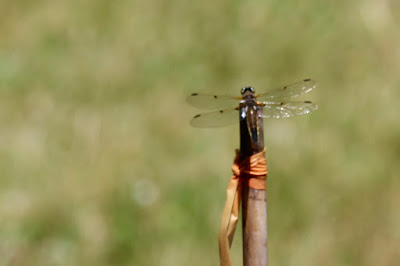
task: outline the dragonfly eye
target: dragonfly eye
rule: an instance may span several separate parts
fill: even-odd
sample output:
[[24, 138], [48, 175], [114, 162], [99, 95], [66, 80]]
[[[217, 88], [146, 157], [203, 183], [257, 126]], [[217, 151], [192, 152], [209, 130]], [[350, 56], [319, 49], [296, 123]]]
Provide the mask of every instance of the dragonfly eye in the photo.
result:
[[245, 92], [247, 92], [255, 93], [255, 91], [253, 87], [243, 87], [241, 91], [242, 96]]

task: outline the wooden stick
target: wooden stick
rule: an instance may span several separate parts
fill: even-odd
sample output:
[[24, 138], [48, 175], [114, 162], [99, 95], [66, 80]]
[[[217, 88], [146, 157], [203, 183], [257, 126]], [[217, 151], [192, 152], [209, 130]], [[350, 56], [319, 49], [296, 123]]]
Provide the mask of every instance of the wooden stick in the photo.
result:
[[[243, 237], [243, 266], [268, 266], [267, 240], [267, 211], [266, 190], [260, 190], [249, 188], [247, 184], [243, 184], [242, 189], [242, 215]], [[246, 119], [240, 119], [240, 146], [241, 156], [248, 157], [264, 150], [263, 118], [259, 117], [258, 120], [258, 142], [256, 147], [253, 147], [250, 137]]]

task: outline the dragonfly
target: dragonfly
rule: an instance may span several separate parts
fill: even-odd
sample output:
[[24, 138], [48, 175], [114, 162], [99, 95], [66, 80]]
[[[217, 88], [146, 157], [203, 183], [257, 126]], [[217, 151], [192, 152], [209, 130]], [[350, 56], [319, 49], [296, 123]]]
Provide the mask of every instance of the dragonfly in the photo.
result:
[[187, 102], [193, 106], [201, 109], [216, 110], [211, 112], [195, 115], [192, 119], [190, 123], [193, 127], [202, 128], [211, 128], [227, 126], [246, 119], [248, 129], [253, 142], [256, 143], [258, 134], [258, 118], [283, 118], [307, 114], [318, 109], [318, 105], [308, 101], [291, 101], [291, 99], [307, 93], [316, 87], [316, 81], [309, 79], [305, 79], [282, 87], [270, 90], [260, 94], [256, 94], [254, 87], [244, 87], [241, 91], [241, 96], [238, 97], [226, 95], [214, 95], [197, 93], [193, 93], [187, 97]]

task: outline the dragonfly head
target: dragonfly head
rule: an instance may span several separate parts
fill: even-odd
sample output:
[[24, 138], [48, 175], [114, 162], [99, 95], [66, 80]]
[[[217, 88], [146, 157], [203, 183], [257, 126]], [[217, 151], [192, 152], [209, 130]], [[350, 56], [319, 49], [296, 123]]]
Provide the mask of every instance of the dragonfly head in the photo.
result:
[[243, 96], [246, 92], [255, 93], [255, 91], [253, 87], [243, 87], [241, 91], [241, 93]]

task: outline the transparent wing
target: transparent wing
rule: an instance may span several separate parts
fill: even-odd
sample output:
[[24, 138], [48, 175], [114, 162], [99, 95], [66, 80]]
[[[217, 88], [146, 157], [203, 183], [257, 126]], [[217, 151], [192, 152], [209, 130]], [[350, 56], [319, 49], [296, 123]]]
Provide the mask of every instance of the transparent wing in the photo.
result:
[[221, 110], [203, 114], [199, 114], [193, 117], [193, 118], [190, 123], [193, 127], [204, 128], [222, 127], [225, 126], [233, 124], [236, 122], [239, 122], [239, 115], [238, 108], [228, 108], [230, 109]]
[[309, 101], [305, 101], [301, 102], [272, 102], [274, 103], [269, 102], [259, 103], [260, 106], [263, 106], [263, 113], [261, 116], [265, 118], [283, 118], [307, 114], [318, 109], [318, 105], [315, 104]]
[[307, 93], [316, 87], [316, 82], [310, 79], [304, 79], [304, 80], [296, 82], [286, 86], [268, 91], [264, 93], [257, 95], [256, 96], [257, 100], [262, 101], [266, 101], [270, 100], [277, 101], [285, 101], [303, 94]]
[[187, 97], [187, 102], [193, 106], [198, 108], [211, 110], [214, 109], [221, 109], [230, 107], [234, 106], [238, 104], [238, 101], [242, 99], [241, 97], [237, 97], [226, 95], [214, 95], [204, 94], [194, 93]]

